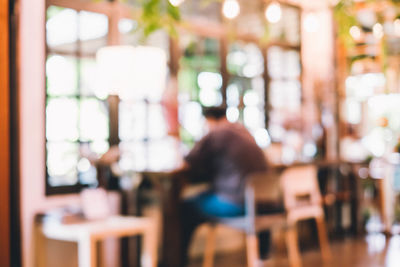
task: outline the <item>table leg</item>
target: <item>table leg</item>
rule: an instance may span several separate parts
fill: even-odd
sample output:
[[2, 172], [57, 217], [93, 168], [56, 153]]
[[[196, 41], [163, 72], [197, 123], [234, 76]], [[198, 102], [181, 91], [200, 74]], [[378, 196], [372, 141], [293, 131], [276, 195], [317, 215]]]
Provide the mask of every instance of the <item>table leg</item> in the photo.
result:
[[37, 267], [45, 267], [46, 265], [47, 253], [45, 238], [42, 231], [42, 227], [40, 223], [36, 222], [35, 223], [35, 236], [34, 234], [35, 242], [35, 263]]
[[166, 180], [162, 186], [161, 192], [163, 220], [162, 257], [162, 267], [173, 267], [182, 266], [181, 258], [181, 237], [180, 212], [179, 205], [180, 207], [181, 184], [177, 180], [172, 179]]
[[89, 236], [85, 236], [78, 241], [78, 263], [79, 267], [97, 267], [97, 261], [96, 244], [96, 240], [94, 240]]
[[157, 229], [155, 224], [151, 224], [146, 230], [143, 234], [143, 243], [142, 247], [141, 264], [142, 267], [157, 267], [157, 246], [158, 248], [157, 241]]

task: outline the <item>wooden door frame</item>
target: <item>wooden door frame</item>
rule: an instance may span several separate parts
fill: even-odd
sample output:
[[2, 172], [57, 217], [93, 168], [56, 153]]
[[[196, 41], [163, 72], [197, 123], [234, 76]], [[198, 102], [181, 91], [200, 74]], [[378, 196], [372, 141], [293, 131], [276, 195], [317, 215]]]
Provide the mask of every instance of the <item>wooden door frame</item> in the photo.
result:
[[0, 237], [0, 266], [10, 266], [11, 261], [10, 236], [10, 154], [10, 79], [9, 64], [10, 60], [9, 53], [9, 0], [0, 0], [0, 82]]

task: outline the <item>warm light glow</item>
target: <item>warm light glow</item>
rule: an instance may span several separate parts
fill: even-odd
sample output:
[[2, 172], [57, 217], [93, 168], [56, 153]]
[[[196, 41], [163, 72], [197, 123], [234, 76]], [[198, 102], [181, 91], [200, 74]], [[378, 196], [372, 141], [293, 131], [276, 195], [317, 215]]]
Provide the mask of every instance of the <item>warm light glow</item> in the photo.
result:
[[357, 26], [352, 26], [350, 29], [350, 34], [354, 40], [359, 40], [361, 37], [361, 31], [359, 27]]
[[127, 34], [131, 32], [138, 26], [136, 21], [129, 19], [120, 19], [118, 23], [118, 28], [120, 33]]
[[396, 19], [394, 22], [394, 33], [396, 36], [400, 36], [400, 19]]
[[227, 110], [226, 116], [227, 116], [228, 121], [233, 122], [234, 122], [238, 121], [240, 114], [238, 108], [234, 107], [229, 107]]
[[273, 2], [267, 8], [265, 12], [265, 16], [267, 20], [271, 23], [276, 23], [280, 20], [282, 15], [282, 11], [280, 6], [279, 3]]
[[184, 0], [169, 0], [170, 3], [174, 6], [178, 6], [184, 2]]
[[258, 128], [253, 134], [257, 144], [262, 148], [266, 148], [267, 147], [271, 144], [271, 140], [270, 136], [268, 132], [265, 128]]
[[259, 97], [256, 92], [252, 90], [248, 90], [245, 94], [243, 100], [245, 105], [248, 106], [257, 106], [259, 101]]
[[160, 98], [165, 86], [167, 70], [165, 52], [160, 48], [147, 46], [149, 47], [139, 46], [140, 47], [125, 46], [108, 46], [98, 50], [96, 57], [99, 74], [99, 81], [98, 88], [102, 89], [106, 88], [110, 94], [114, 94], [119, 95], [121, 99], [148, 99], [154, 101]]
[[375, 38], [380, 39], [382, 38], [384, 34], [383, 30], [383, 26], [379, 23], [376, 23], [373, 27], [373, 36], [374, 34]]
[[223, 4], [223, 8], [222, 10], [225, 17], [229, 19], [232, 19], [238, 16], [240, 12], [240, 7], [238, 2], [236, 1], [238, 0], [225, 0]]
[[222, 85], [222, 78], [221, 74], [212, 72], [201, 72], [198, 76], [197, 80], [198, 84], [201, 89], [210, 89], [215, 90], [219, 89]]
[[310, 13], [305, 16], [303, 24], [304, 28], [307, 31], [305, 32], [313, 33], [317, 31], [318, 31], [319, 27], [318, 21], [315, 14], [314, 13]]
[[91, 166], [91, 165], [88, 159], [86, 158], [81, 158], [78, 163], [77, 167], [80, 172], [85, 172], [89, 170]]

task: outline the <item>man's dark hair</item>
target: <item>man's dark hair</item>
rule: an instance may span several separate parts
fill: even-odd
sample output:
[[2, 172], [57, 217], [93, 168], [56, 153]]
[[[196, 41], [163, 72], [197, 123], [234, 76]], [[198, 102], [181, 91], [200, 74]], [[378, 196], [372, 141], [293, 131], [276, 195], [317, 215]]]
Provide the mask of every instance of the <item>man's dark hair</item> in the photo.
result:
[[217, 106], [219, 107], [203, 107], [203, 116], [206, 118], [214, 119], [218, 120], [226, 117], [226, 107], [222, 106]]

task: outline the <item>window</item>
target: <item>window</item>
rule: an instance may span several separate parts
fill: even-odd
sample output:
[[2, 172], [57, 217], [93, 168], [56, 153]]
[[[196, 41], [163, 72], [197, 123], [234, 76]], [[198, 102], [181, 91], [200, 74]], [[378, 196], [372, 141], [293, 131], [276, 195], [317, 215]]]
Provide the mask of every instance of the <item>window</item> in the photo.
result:
[[269, 87], [269, 93], [270, 105], [269, 114], [270, 118], [268, 127], [273, 141], [280, 142], [284, 136], [286, 131], [294, 130], [299, 131], [301, 127], [301, 97], [301, 70], [300, 53], [296, 50], [276, 46], [272, 46], [267, 49], [268, 65]]
[[58, 192], [62, 187], [66, 193], [81, 186], [96, 184], [96, 170], [90, 162], [92, 155], [105, 153], [108, 148], [109, 126], [107, 105], [103, 96], [96, 95], [96, 83], [95, 54], [98, 49], [107, 44], [108, 26], [108, 17], [103, 14], [86, 11], [78, 11], [73, 9], [56, 6], [48, 6], [46, 13], [46, 42], [47, 46], [46, 73], [46, 143], [47, 193]]
[[[162, 103], [164, 90], [166, 88], [160, 88], [160, 91], [152, 92], [146, 99], [142, 98], [136, 99], [121, 99], [119, 106], [119, 131], [120, 147], [124, 156], [120, 163], [121, 168], [126, 171], [133, 170], [142, 170], [146, 169], [157, 170], [167, 169], [174, 165], [176, 157], [176, 140], [168, 135], [168, 130], [166, 121], [164, 117], [164, 107]], [[121, 35], [121, 44], [126, 45], [135, 45], [141, 42], [141, 36], [137, 32], [133, 31], [138, 24], [133, 20], [124, 18], [120, 20], [118, 28]], [[142, 45], [152, 46], [161, 48], [169, 58], [169, 37], [165, 32], [160, 30], [152, 34]], [[166, 83], [169, 83], [167, 78]]]
[[223, 80], [221, 73], [220, 54], [220, 43], [218, 39], [187, 34], [183, 34], [180, 39], [181, 58], [180, 59], [180, 67], [178, 75], [179, 92], [180, 122], [182, 126], [182, 137], [184, 142], [189, 143], [200, 138], [203, 132], [201, 125], [202, 118], [201, 111], [201, 105], [206, 106], [214, 106], [222, 104], [223, 100], [222, 92]]

